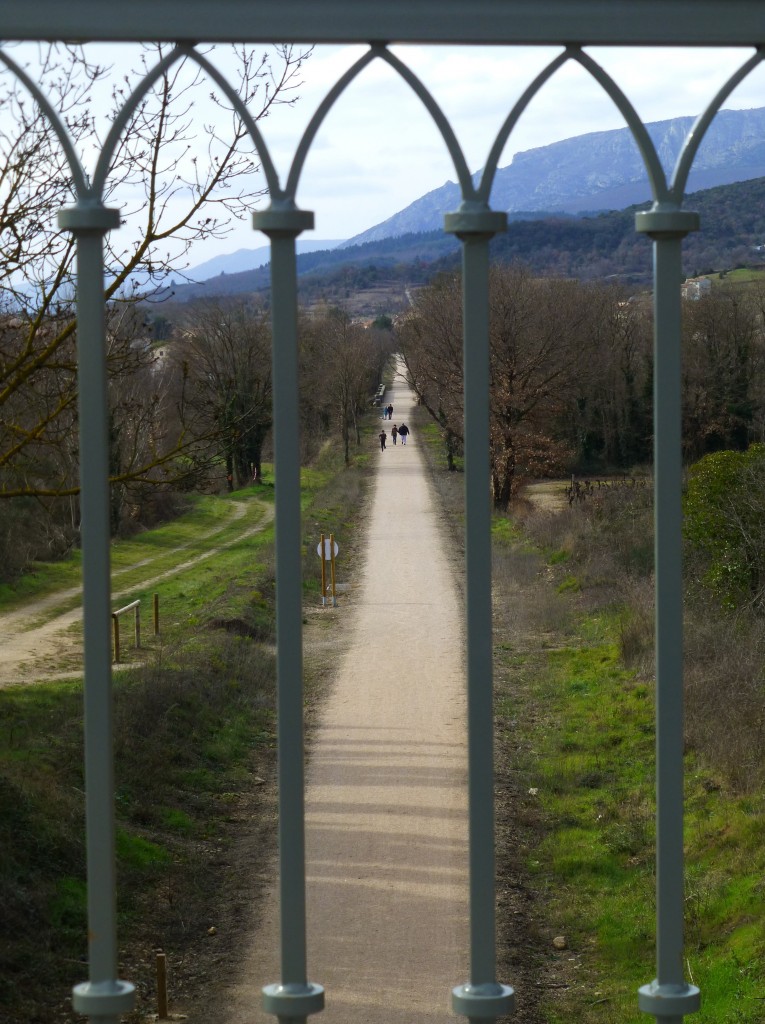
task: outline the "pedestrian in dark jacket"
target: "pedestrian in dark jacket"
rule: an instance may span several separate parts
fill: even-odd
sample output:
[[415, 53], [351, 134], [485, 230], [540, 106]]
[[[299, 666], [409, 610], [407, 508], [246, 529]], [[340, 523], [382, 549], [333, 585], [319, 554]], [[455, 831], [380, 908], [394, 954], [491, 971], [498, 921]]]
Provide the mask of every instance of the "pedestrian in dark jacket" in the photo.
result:
[[409, 435], [410, 431], [408, 427], [404, 422], [398, 428], [398, 435], [400, 436], [402, 441], [402, 445], [406, 445], [407, 437]]
[[387, 408], [388, 418], [390, 420], [392, 420], [393, 411], [393, 407], [391, 403]]
[[391, 437], [394, 445], [398, 444], [397, 443], [397, 438], [398, 430], [396, 424], [394, 424], [391, 430]]
[[381, 451], [384, 451], [386, 447], [386, 443], [387, 435], [384, 429], [380, 432], [379, 436], [381, 448]]

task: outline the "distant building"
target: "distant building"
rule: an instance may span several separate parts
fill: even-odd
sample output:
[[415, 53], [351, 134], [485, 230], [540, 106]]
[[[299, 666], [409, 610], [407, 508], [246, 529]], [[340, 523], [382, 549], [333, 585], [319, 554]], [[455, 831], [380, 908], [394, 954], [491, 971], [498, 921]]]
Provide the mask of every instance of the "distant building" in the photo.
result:
[[682, 298], [690, 300], [698, 300], [711, 291], [711, 279], [707, 277], [700, 277], [702, 278], [690, 279], [683, 283], [682, 288]]

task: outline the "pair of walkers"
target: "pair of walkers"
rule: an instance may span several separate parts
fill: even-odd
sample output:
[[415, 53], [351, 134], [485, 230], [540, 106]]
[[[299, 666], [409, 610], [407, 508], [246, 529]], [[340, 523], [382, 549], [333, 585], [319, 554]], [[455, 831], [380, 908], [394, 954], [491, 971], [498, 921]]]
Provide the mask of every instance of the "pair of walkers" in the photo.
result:
[[[391, 437], [395, 446], [397, 442], [397, 437], [401, 436], [402, 445], [406, 445], [406, 439], [410, 432], [406, 424], [402, 423], [398, 428], [396, 424], [394, 424], [391, 430]], [[382, 452], [386, 449], [387, 435], [384, 429], [379, 433], [379, 438]]]

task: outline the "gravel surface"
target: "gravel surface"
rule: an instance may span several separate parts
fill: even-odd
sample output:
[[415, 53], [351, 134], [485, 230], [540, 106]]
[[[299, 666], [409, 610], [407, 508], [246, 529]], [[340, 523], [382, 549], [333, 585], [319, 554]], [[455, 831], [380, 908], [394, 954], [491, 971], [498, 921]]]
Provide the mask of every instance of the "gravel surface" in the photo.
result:
[[[306, 797], [308, 978], [326, 988], [326, 1008], [316, 1019], [325, 1024], [417, 1024], [451, 1019], [451, 988], [468, 980], [466, 747], [462, 617], [460, 599], [415, 435], [406, 440], [374, 453], [380, 464], [372, 496], [364, 566], [352, 603], [324, 613], [349, 616], [347, 640], [339, 657], [334, 683], [320, 716], [309, 765]], [[267, 895], [260, 927], [243, 959], [240, 980], [220, 1003], [230, 1024], [274, 1021], [260, 1009], [260, 987], [280, 980], [277, 894], [272, 889]], [[413, 399], [402, 380], [385, 397], [394, 406], [393, 423], [409, 422]]]

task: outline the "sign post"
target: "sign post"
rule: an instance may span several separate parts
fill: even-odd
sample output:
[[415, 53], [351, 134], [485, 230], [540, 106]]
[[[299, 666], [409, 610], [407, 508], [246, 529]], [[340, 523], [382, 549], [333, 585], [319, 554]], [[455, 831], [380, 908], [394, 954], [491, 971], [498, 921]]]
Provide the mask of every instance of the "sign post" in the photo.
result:
[[325, 542], [325, 535], [321, 534], [319, 547], [318, 547], [317, 552], [321, 561], [321, 583], [322, 605], [323, 607], [326, 602], [326, 560], [324, 556]]
[[326, 604], [327, 583], [326, 580], [326, 563], [330, 562], [330, 573], [332, 600], [332, 605], [336, 607], [335, 559], [339, 551], [339, 546], [331, 533], [328, 539], [323, 533], [320, 538], [320, 542], [317, 548], [317, 554], [321, 560], [322, 590], [322, 606]]

